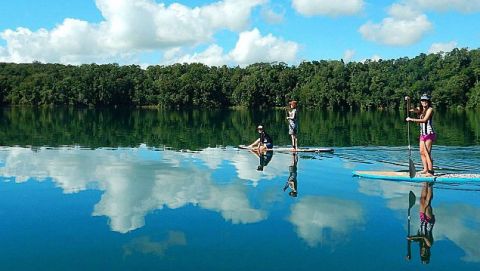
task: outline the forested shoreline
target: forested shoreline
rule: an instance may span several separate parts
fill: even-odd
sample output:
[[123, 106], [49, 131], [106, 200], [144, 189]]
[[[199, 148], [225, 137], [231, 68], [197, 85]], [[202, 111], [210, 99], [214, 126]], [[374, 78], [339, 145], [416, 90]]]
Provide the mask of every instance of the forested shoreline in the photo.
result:
[[211, 67], [201, 64], [176, 64], [168, 66], [150, 66], [144, 70], [138, 65], [121, 66], [117, 64], [88, 64], [77, 66], [70, 65], [33, 63], [27, 64], [0, 63], [0, 104], [5, 105], [58, 105], [100, 107], [123, 106], [149, 106], [187, 108], [224, 108], [234, 106], [239, 106], [252, 108], [284, 106], [289, 99], [296, 99], [303, 107], [338, 108], [398, 108], [403, 106], [403, 98], [406, 94], [417, 98], [421, 93], [430, 93], [436, 107], [457, 107], [480, 108], [480, 49], [455, 49], [451, 52], [439, 54], [422, 54], [414, 58], [402, 58], [391, 60], [386, 60], [345, 63], [337, 60], [306, 61], [296, 66], [290, 66], [284, 63], [257, 63], [244, 68], [236, 67]]

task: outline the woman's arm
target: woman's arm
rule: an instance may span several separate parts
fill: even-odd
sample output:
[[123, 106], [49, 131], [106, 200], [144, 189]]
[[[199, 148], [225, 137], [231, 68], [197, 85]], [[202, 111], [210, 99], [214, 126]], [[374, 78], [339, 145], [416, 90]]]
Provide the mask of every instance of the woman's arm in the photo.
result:
[[424, 117], [420, 119], [412, 118], [408, 117], [407, 116], [406, 121], [409, 121], [419, 123], [426, 123], [431, 116], [433, 111], [433, 109], [432, 108], [428, 108], [426, 113]]
[[295, 117], [296, 111], [292, 110], [288, 112], [287, 120], [288, 119], [295, 119]]
[[431, 242], [424, 236], [409, 236], [408, 235], [407, 240], [414, 241], [424, 241], [427, 246], [430, 247], [431, 247]]
[[248, 148], [251, 148], [255, 146], [256, 144], [257, 146], [260, 141], [259, 137], [258, 139], [256, 139], [253, 143], [248, 146]]

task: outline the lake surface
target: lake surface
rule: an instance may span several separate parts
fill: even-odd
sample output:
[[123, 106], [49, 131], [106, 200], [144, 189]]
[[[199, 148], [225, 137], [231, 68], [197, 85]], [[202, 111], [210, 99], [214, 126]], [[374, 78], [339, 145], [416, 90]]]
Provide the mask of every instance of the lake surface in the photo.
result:
[[[393, 112], [333, 113], [329, 112], [301, 112], [300, 145], [335, 148], [334, 154], [301, 154], [297, 156], [286, 152], [274, 152], [261, 172], [257, 169], [262, 160], [256, 154], [234, 147], [254, 140], [256, 123], [269, 123], [267, 128], [277, 145], [288, 145], [287, 127], [282, 111], [255, 112], [241, 111], [209, 111], [96, 110], [7, 108], [1, 111], [0, 136], [0, 265], [2, 270], [315, 270], [417, 270], [421, 267], [430, 270], [480, 270], [480, 183], [433, 183], [432, 208], [436, 221], [432, 231], [433, 239], [427, 265], [421, 262], [419, 242], [410, 242], [411, 260], [406, 260], [408, 248], [407, 234], [416, 235], [420, 224], [419, 205], [424, 184], [363, 179], [352, 176], [352, 170], [408, 170], [407, 129], [402, 114]], [[435, 124], [439, 137], [433, 151], [437, 172], [480, 173], [479, 120], [476, 113], [457, 112], [436, 114]], [[419, 168], [417, 128], [411, 125], [413, 159]], [[409, 225], [407, 217], [410, 190], [416, 195]], [[296, 194], [285, 184], [296, 168]]]

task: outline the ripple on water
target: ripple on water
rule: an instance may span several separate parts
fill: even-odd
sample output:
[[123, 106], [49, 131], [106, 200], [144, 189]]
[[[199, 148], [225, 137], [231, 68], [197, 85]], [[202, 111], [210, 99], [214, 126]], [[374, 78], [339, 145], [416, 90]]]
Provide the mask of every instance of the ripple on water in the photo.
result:
[[[434, 161], [434, 168], [445, 172], [464, 173], [480, 173], [480, 146], [462, 147], [440, 146], [434, 146], [432, 154]], [[369, 146], [367, 147], [356, 147], [340, 148], [336, 149], [336, 154], [343, 159], [364, 164], [379, 164], [379, 168], [386, 165], [390, 165], [402, 167], [408, 167], [408, 159], [409, 155], [407, 146], [403, 147], [386, 147], [382, 146], [378, 147]], [[417, 167], [421, 167], [421, 162], [418, 147], [413, 147], [411, 157]]]

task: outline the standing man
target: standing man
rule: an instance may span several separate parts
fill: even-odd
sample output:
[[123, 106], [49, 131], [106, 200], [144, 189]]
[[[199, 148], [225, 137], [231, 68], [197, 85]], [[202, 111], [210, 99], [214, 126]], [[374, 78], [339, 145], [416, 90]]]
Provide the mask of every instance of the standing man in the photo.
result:
[[298, 129], [297, 116], [297, 101], [293, 100], [289, 102], [290, 109], [288, 113], [287, 119], [289, 124], [289, 134], [291, 137], [292, 147], [295, 151], [298, 147], [297, 133]]

